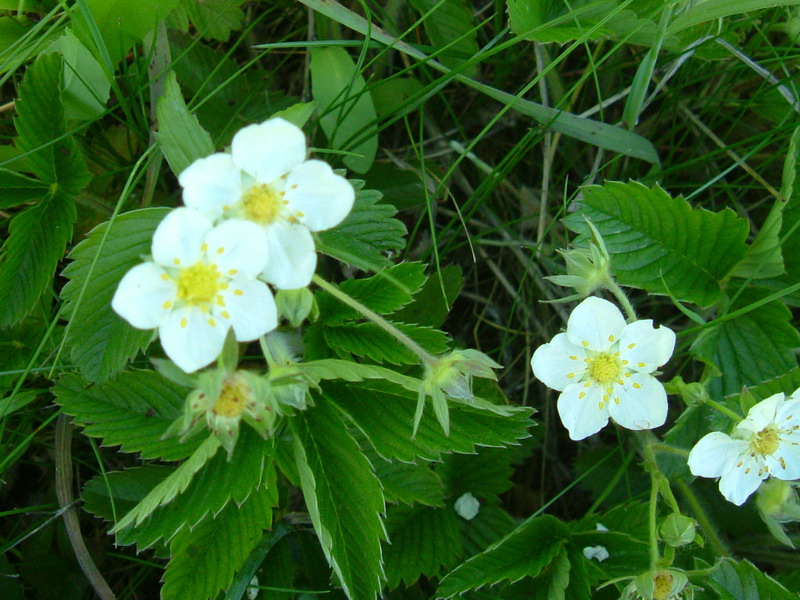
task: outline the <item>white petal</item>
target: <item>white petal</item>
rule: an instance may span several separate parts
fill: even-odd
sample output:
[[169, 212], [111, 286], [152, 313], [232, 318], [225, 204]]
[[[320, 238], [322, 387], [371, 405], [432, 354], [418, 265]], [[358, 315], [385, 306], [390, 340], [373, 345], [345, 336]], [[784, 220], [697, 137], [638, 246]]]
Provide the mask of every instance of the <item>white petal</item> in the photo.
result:
[[280, 118], [273, 118], [263, 123], [248, 126], [240, 130], [232, 139], [232, 155], [234, 163], [240, 168], [252, 176], [260, 183], [270, 183], [290, 171], [305, 160], [306, 148], [305, 137], [301, 129], [289, 122]]
[[[774, 455], [766, 457], [767, 463], [770, 467], [770, 474], [778, 479], [787, 480], [791, 480], [800, 479], [800, 446], [791, 445], [790, 443], [781, 443]], [[783, 463], [779, 462], [782, 457]]]
[[763, 400], [752, 407], [748, 412], [748, 416], [737, 425], [738, 430], [756, 433], [775, 423], [777, 410], [780, 404], [784, 403], [785, 395], [782, 393], [778, 393]]
[[747, 499], [759, 486], [762, 480], [768, 476], [762, 469], [762, 475], [759, 475], [759, 467], [758, 462], [747, 455], [743, 459], [741, 466], [735, 466], [723, 474], [719, 483], [719, 487], [720, 491], [727, 500], [738, 506], [742, 505]]
[[154, 262], [162, 266], [187, 268], [195, 264], [202, 255], [202, 246], [206, 235], [212, 227], [212, 223], [210, 219], [196, 211], [181, 207], [170, 212], [158, 226], [153, 236], [152, 251]]
[[218, 153], [195, 161], [180, 174], [178, 180], [183, 189], [183, 201], [187, 207], [200, 211], [212, 220], [221, 216], [225, 207], [234, 205], [240, 200], [242, 175], [241, 170], [234, 164], [230, 154]]
[[242, 281], [230, 281], [230, 288], [223, 293], [225, 305], [224, 309], [215, 310], [215, 312], [228, 315], [236, 336], [237, 341], [251, 341], [276, 328], [278, 323], [276, 305], [272, 295], [265, 283], [256, 280]]
[[165, 323], [158, 329], [162, 345], [167, 356], [180, 368], [189, 374], [209, 364], [217, 358], [222, 349], [228, 328], [224, 322], [215, 321], [213, 327], [209, 322], [213, 318], [196, 308], [172, 311]]
[[568, 338], [573, 344], [585, 347], [600, 352], [608, 350], [612, 344], [619, 339], [625, 328], [625, 320], [618, 308], [610, 302], [596, 297], [588, 297], [575, 308], [569, 317], [566, 334]]
[[251, 222], [238, 219], [230, 219], [211, 229], [206, 236], [207, 252], [209, 262], [217, 265], [221, 273], [225, 274], [233, 270], [241, 276], [250, 279], [255, 278], [263, 269], [267, 262], [268, 250], [267, 238], [263, 227]]
[[652, 320], [640, 320], [626, 326], [619, 343], [620, 359], [628, 361], [628, 367], [637, 371], [645, 373], [651, 373], [658, 367], [666, 363], [672, 355], [675, 346], [676, 336], [672, 330], [664, 326], [654, 329]]
[[601, 409], [602, 389], [594, 384], [587, 388], [582, 384], [573, 384], [566, 387], [558, 398], [557, 409], [562, 422], [569, 432], [570, 438], [574, 440], [581, 440], [597, 432], [607, 424], [609, 416], [607, 403], [602, 403]]
[[293, 168], [286, 183], [285, 198], [289, 203], [287, 208], [297, 215], [298, 219], [312, 231], [319, 231], [329, 229], [340, 223], [351, 211], [355, 196], [354, 188], [347, 179], [334, 173], [328, 164], [319, 160], [309, 160]]
[[688, 459], [688, 465], [693, 475], [712, 478], [718, 477], [733, 468], [740, 458], [747, 455], [748, 445], [745, 441], [732, 438], [723, 432], [712, 432], [700, 439], [690, 452]]
[[624, 385], [615, 385], [609, 408], [610, 417], [620, 425], [628, 429], [637, 430], [652, 429], [663, 425], [666, 420], [668, 407], [666, 391], [661, 383], [651, 376], [646, 374], [635, 373], [624, 379]]
[[793, 395], [790, 399], [778, 405], [776, 411], [775, 422], [779, 429], [787, 429], [791, 430], [796, 424], [800, 431], [800, 399], [795, 399]]
[[307, 286], [310, 282], [316, 267], [317, 256], [313, 239], [309, 231], [304, 225], [294, 224], [275, 223], [266, 229], [268, 245], [268, 260], [263, 272], [263, 279], [281, 289], [296, 289]]
[[560, 391], [570, 384], [581, 380], [586, 369], [586, 364], [584, 360], [586, 354], [583, 349], [569, 342], [565, 333], [560, 333], [555, 336], [551, 342], [538, 347], [531, 360], [531, 365], [535, 376], [546, 385], [551, 388]]
[[112, 308], [133, 326], [140, 329], [152, 329], [157, 327], [166, 319], [170, 309], [165, 303], [174, 301], [177, 293], [177, 288], [173, 280], [168, 277], [164, 279], [161, 275], [166, 275], [162, 268], [151, 262], [147, 262], [134, 267], [125, 274], [118, 287], [112, 300]]

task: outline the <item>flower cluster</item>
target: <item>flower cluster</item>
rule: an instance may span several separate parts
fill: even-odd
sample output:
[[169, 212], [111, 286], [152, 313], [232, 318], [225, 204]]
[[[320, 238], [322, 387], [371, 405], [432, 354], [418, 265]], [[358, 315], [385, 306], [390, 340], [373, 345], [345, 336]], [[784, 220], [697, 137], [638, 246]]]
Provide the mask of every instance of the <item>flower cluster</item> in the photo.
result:
[[165, 352], [180, 368], [189, 373], [208, 365], [219, 355], [228, 331], [232, 329], [238, 342], [252, 341], [277, 327], [277, 309], [267, 282], [280, 289], [299, 289], [310, 284], [316, 265], [316, 251], [311, 233], [337, 226], [352, 209], [355, 194], [352, 185], [320, 160], [306, 160], [306, 141], [301, 129], [278, 117], [262, 123], [245, 127], [234, 136], [230, 153], [219, 153], [197, 160], [179, 175], [185, 206], [174, 210], [161, 222], [153, 236], [151, 259], [131, 269], [121, 281], [111, 304], [115, 311], [137, 329], [157, 329]]

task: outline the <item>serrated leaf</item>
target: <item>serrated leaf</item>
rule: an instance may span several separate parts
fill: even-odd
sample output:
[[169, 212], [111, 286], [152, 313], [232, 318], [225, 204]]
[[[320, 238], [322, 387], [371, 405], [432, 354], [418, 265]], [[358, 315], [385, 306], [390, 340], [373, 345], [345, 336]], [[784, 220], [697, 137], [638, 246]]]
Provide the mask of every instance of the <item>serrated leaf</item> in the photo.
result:
[[486, 498], [500, 494], [511, 488], [512, 484], [510, 479], [513, 474], [512, 462], [513, 455], [509, 448], [483, 448], [476, 454], [455, 454], [447, 456], [437, 470], [448, 489], [448, 494], [453, 497], [458, 497], [465, 493], [472, 493], [475, 497]]
[[445, 576], [436, 592], [436, 598], [448, 598], [472, 589], [505, 581], [512, 583], [526, 577], [536, 577], [561, 553], [565, 543], [569, 538], [569, 531], [561, 521], [549, 515], [542, 515], [527, 520], [501, 540], [483, 552], [467, 560]]
[[781, 250], [780, 235], [783, 219], [783, 212], [786, 202], [781, 199], [777, 199], [756, 236], [747, 248], [741, 262], [735, 266], [731, 273], [732, 276], [758, 280], [781, 276], [785, 271], [783, 258]]
[[[417, 364], [420, 360], [418, 356], [400, 343], [391, 335], [376, 324], [370, 322], [366, 323], [335, 325], [321, 324], [325, 340], [329, 347], [340, 352], [349, 353], [378, 362], [386, 362], [397, 365], [406, 364]], [[416, 342], [429, 353], [440, 354], [448, 350], [449, 342], [447, 335], [438, 330], [412, 324], [394, 323], [395, 327]]]
[[414, 297], [413, 302], [393, 314], [393, 320], [401, 322], [415, 323], [423, 326], [438, 327], [444, 322], [463, 284], [462, 268], [457, 265], [449, 265], [431, 274], [420, 291]]
[[504, 510], [497, 506], [486, 506], [482, 504], [479, 508], [478, 514], [472, 520], [460, 519], [459, 522], [465, 555], [469, 557], [484, 551], [490, 545], [509, 534], [515, 527], [514, 519]]
[[293, 445], [304, 497], [316, 532], [326, 556], [348, 597], [357, 600], [376, 598], [383, 575], [381, 545], [385, 533], [380, 515], [385, 510], [382, 491], [370, 464], [348, 432], [334, 405], [320, 397], [315, 407], [301, 413], [290, 421], [294, 436]]
[[[419, 262], [409, 262], [395, 265], [367, 278], [346, 280], [339, 285], [340, 289], [352, 298], [379, 314], [389, 314], [398, 310], [410, 303], [417, 292], [421, 289], [427, 278], [424, 273], [425, 265]], [[324, 292], [318, 292], [318, 301], [322, 318], [327, 323], [361, 318], [360, 314]]]
[[251, 550], [257, 546], [262, 537], [262, 531], [272, 526], [272, 509], [277, 499], [270, 489], [262, 488], [249, 496], [247, 500], [239, 506], [230, 504], [212, 519], [205, 520], [192, 530], [183, 530], [176, 535], [170, 546], [172, 556], [163, 577], [162, 598], [186, 600], [205, 600], [216, 597], [221, 590], [227, 589], [233, 580], [234, 573], [242, 567]]
[[[592, 574], [589, 579], [594, 583], [604, 581], [617, 577], [622, 577], [633, 572], [642, 572], [648, 568], [648, 543], [643, 539], [639, 539], [628, 534], [615, 531], [591, 531], [573, 534], [573, 543], [578, 549], [593, 546], [602, 546], [608, 551], [609, 557], [602, 562], [590, 561]], [[605, 526], [605, 520], [600, 520]]]
[[0, 209], [12, 207], [24, 202], [39, 199], [45, 196], [49, 190], [49, 186], [38, 180], [17, 172], [0, 168]]
[[369, 381], [359, 385], [329, 384], [325, 388], [327, 396], [343, 409], [367, 437], [379, 454], [385, 458], [413, 462], [418, 458], [429, 460], [438, 460], [442, 454], [451, 452], [472, 453], [477, 446], [498, 447], [518, 444], [517, 440], [528, 437], [527, 428], [532, 423], [529, 418], [532, 410], [524, 407], [503, 407], [516, 409], [510, 416], [503, 416], [496, 413], [453, 402], [449, 403], [450, 425], [450, 435], [446, 436], [430, 413], [430, 407], [426, 406], [427, 415], [420, 423], [416, 436], [412, 440], [413, 418], [417, 402], [417, 395], [385, 382]]
[[[787, 201], [782, 213], [782, 224], [780, 235], [782, 242], [782, 252], [786, 273], [778, 282], [787, 287], [800, 281], [800, 177], [800, 127], [798, 127], [791, 137], [783, 169], [781, 193]], [[796, 292], [791, 295], [791, 301], [796, 305], [800, 302], [800, 295]]]
[[72, 227], [76, 217], [76, 211], [72, 198], [58, 191], [15, 216], [10, 223], [7, 237], [0, 256], [0, 296], [4, 299], [0, 306], [0, 327], [12, 325], [25, 317], [32, 309], [50, 283], [58, 262], [63, 255], [66, 246], [72, 235]]
[[239, 8], [246, 0], [183, 0], [183, 5], [190, 19], [204, 38], [222, 41], [228, 41], [231, 32], [240, 29], [244, 13]]
[[68, 28], [64, 34], [48, 49], [60, 53], [64, 59], [63, 76], [63, 101], [66, 118], [83, 120], [96, 118], [103, 114], [110, 95], [110, 82], [103, 69], [91, 53]]
[[451, 567], [462, 554], [462, 545], [456, 514], [451, 505], [441, 508], [422, 506], [400, 506], [392, 506], [387, 514], [386, 525], [389, 543], [384, 544], [386, 579], [388, 587], [392, 589], [397, 587], [401, 581], [407, 586], [413, 585], [422, 575], [429, 577], [438, 576], [444, 568]]
[[130, 525], [137, 526], [160, 506], [167, 504], [187, 488], [193, 477], [213, 456], [219, 448], [220, 444], [216, 437], [208, 437], [200, 445], [191, 456], [172, 473], [149, 492], [147, 496], [119, 521], [112, 530], [112, 533], [120, 531]]
[[77, 193], [87, 184], [91, 176], [83, 160], [77, 145], [71, 136], [66, 136], [66, 120], [62, 103], [63, 82], [62, 77], [63, 61], [59, 54], [47, 54], [39, 57], [27, 71], [19, 90], [19, 99], [16, 104], [17, 116], [14, 122], [17, 132], [16, 145], [20, 152], [26, 155], [27, 163], [35, 175], [46, 184], [55, 184], [56, 188], [68, 194]]
[[175, 438], [161, 439], [169, 425], [181, 415], [188, 390], [165, 379], [155, 371], [130, 370], [105, 383], [93, 385], [74, 374], [65, 374], [58, 382], [53, 391], [57, 402], [63, 406], [64, 412], [74, 417], [76, 423], [83, 426], [86, 435], [102, 438], [105, 446], [120, 446], [123, 452], [139, 452], [144, 459], [160, 458], [164, 460], [179, 460], [190, 456], [199, 445], [199, 441], [191, 440], [182, 444]]
[[571, 545], [568, 548], [568, 555], [570, 563], [569, 581], [565, 593], [565, 597], [570, 600], [590, 600], [592, 595], [586, 564], [586, 560], [582, 553], [582, 549]]
[[348, 151], [354, 153], [344, 157], [343, 162], [349, 168], [358, 173], [366, 173], [374, 162], [378, 143], [376, 124], [377, 116], [373, 102], [363, 77], [358, 71], [356, 64], [344, 48], [336, 46], [324, 47], [311, 47], [311, 74], [312, 92], [316, 106], [320, 115], [320, 124], [331, 145], [335, 149]]
[[738, 561], [728, 558], [723, 558], [711, 574], [709, 578], [704, 581], [722, 597], [734, 600], [797, 600], [797, 594], [788, 590], [768, 575], [762, 572], [747, 560]]
[[155, 134], [163, 153], [176, 177], [197, 159], [213, 154], [215, 150], [213, 142], [209, 133], [205, 131], [199, 123], [196, 116], [190, 113], [184, 100], [174, 72], [170, 72], [167, 76], [164, 83], [164, 92], [158, 101], [157, 113], [159, 129]]
[[[435, 0], [411, 0], [410, 5], [422, 15], [427, 15], [423, 23], [426, 31], [434, 48], [447, 48], [437, 55], [437, 60], [449, 68], [454, 69], [475, 56], [479, 52], [474, 28], [471, 4], [463, 0], [447, 0], [443, 3]], [[477, 64], [463, 71], [468, 77], [476, 77], [478, 73]]]
[[387, 461], [381, 458], [377, 458], [373, 462], [376, 474], [382, 485], [386, 502], [402, 502], [409, 505], [417, 503], [429, 506], [441, 506], [444, 502], [445, 491], [443, 482], [437, 473], [432, 470], [428, 464], [411, 464], [394, 461]]
[[295, 366], [316, 383], [325, 380], [342, 380], [352, 382], [358, 382], [370, 379], [386, 380], [396, 384], [414, 393], [418, 392], [422, 382], [418, 379], [394, 371], [380, 366], [363, 364], [350, 361], [335, 359], [324, 359], [300, 363]]
[[778, 6], [795, 6], [800, 5], [800, 0], [705, 0], [704, 2], [690, 6], [671, 23], [669, 28], [670, 32], [678, 32], [701, 23], [745, 12]]
[[795, 368], [773, 379], [765, 382], [749, 390], [749, 391], [757, 402], [778, 393], [785, 393], [788, 397], [800, 387], [800, 368]]
[[241, 433], [236, 449], [229, 462], [226, 453], [218, 453], [194, 475], [185, 490], [168, 503], [159, 507], [139, 525], [117, 530], [117, 543], [124, 545], [136, 543], [139, 551], [152, 545], [161, 540], [168, 541], [179, 531], [185, 527], [192, 528], [205, 519], [216, 514], [230, 503], [242, 504], [254, 490], [263, 484], [274, 488], [275, 470], [270, 457], [273, 445], [270, 441], [265, 442], [250, 427], [245, 427]]
[[[797, 359], [793, 351], [800, 346], [800, 335], [791, 323], [792, 317], [790, 310], [781, 302], [771, 302], [720, 324], [698, 341], [696, 353], [708, 358], [722, 370], [721, 377], [712, 381], [711, 391], [725, 395], [738, 393], [743, 386], [757, 385], [797, 367]], [[763, 297], [763, 291], [754, 290], [743, 293], [731, 310], [747, 306]]]
[[333, 229], [316, 234], [316, 248], [321, 252], [350, 265], [369, 271], [378, 271], [391, 264], [387, 254], [397, 252], [404, 247], [406, 230], [402, 222], [392, 217], [398, 212], [392, 205], [379, 203], [382, 194], [375, 190], [362, 190], [363, 182], [351, 181], [356, 189], [356, 197], [352, 211], [342, 223]]
[[101, 475], [93, 478], [86, 483], [81, 493], [81, 498], [84, 510], [107, 521], [112, 521], [134, 508], [151, 490], [173, 472], [175, 468], [159, 465], [148, 465], [120, 471], [107, 473], [105, 477]]
[[532, 600], [565, 600], [565, 593], [570, 581], [571, 563], [567, 549], [563, 548], [542, 570], [535, 580], [530, 582], [529, 589], [531, 593], [528, 597]]
[[65, 301], [65, 315], [69, 317], [71, 323], [67, 340], [72, 362], [78, 366], [85, 377], [91, 381], [102, 382], [122, 370], [137, 353], [147, 347], [153, 332], [134, 329], [111, 309], [111, 300], [121, 279], [128, 270], [141, 262], [141, 256], [149, 254], [153, 232], [169, 210], [165, 208], [149, 208], [119, 215], [112, 223], [103, 223], [92, 230], [85, 239], [76, 246], [68, 256], [73, 260], [63, 271], [63, 275], [69, 280], [62, 290], [62, 297]]
[[583, 217], [590, 219], [600, 232], [612, 257], [612, 270], [622, 284], [645, 289], [652, 293], [666, 293], [667, 289], [677, 298], [707, 307], [722, 297], [721, 283], [744, 255], [748, 224], [729, 209], [716, 213], [701, 209], [694, 209], [681, 197], [671, 198], [661, 187], [648, 188], [637, 182], [609, 182], [602, 186], [584, 187], [583, 209], [564, 220], [572, 231], [588, 234], [588, 226]]

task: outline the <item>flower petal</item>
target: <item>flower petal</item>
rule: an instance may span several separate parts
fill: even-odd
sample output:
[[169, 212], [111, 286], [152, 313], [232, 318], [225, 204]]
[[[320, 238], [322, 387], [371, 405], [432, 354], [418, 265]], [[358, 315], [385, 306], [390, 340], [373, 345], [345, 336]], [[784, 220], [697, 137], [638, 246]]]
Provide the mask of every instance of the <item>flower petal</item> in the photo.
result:
[[569, 318], [566, 333], [569, 341], [576, 345], [600, 352], [608, 350], [612, 344], [620, 338], [626, 326], [624, 318], [618, 308], [610, 302], [597, 297], [588, 297], [575, 308]]
[[[775, 418], [775, 423], [779, 429], [788, 430], [792, 430], [796, 432], [800, 435], [800, 399], [795, 399], [794, 395], [789, 399], [777, 406]], [[792, 429], [797, 425], [799, 429]]]
[[174, 302], [177, 292], [177, 287], [173, 280], [169, 278], [161, 267], [152, 262], [147, 262], [134, 267], [126, 273], [120, 282], [112, 300], [112, 307], [117, 313], [134, 327], [141, 329], [152, 329], [157, 327], [166, 320], [171, 306], [165, 303]]
[[620, 425], [628, 429], [637, 430], [652, 429], [663, 425], [666, 420], [668, 407], [666, 391], [661, 383], [651, 376], [646, 374], [634, 373], [629, 378], [625, 378], [624, 385], [615, 385], [609, 407], [609, 412], [612, 419]]
[[234, 280], [230, 283], [230, 287], [223, 295], [226, 308], [217, 310], [223, 317], [227, 314], [236, 336], [237, 341], [251, 341], [276, 328], [278, 323], [276, 305], [272, 295], [265, 283], [255, 280], [238, 281]]
[[290, 171], [305, 160], [306, 150], [305, 136], [300, 128], [282, 118], [274, 118], [259, 124], [250, 125], [240, 130], [232, 139], [232, 156], [234, 163], [261, 183], [269, 184]]
[[664, 326], [653, 328], [653, 321], [648, 319], [637, 321], [627, 325], [621, 336], [619, 344], [620, 358], [628, 361], [628, 367], [641, 373], [651, 373], [658, 367], [666, 363], [673, 354], [676, 338], [674, 331]]
[[536, 377], [550, 388], [560, 391], [570, 384], [581, 380], [586, 369], [586, 365], [584, 361], [586, 354], [582, 348], [571, 343], [567, 338], [566, 334], [561, 333], [556, 335], [550, 343], [544, 344], [537, 348], [531, 360], [531, 366]]
[[266, 264], [268, 255], [268, 244], [264, 228], [252, 222], [238, 219], [230, 219], [211, 229], [206, 236], [207, 252], [209, 261], [217, 265], [221, 273], [237, 272], [240, 276], [250, 279], [255, 278], [263, 269]]
[[287, 208], [312, 231], [326, 230], [339, 224], [351, 211], [355, 196], [354, 188], [347, 179], [334, 173], [328, 164], [319, 160], [308, 160], [292, 169], [286, 183], [285, 199], [289, 202]]
[[711, 478], [719, 477], [734, 467], [740, 457], [747, 455], [748, 445], [746, 441], [734, 439], [722, 432], [712, 432], [700, 439], [690, 452], [688, 459], [688, 465], [693, 475]]
[[742, 505], [747, 499], [759, 486], [762, 480], [768, 476], [765, 472], [761, 471], [762, 475], [759, 475], [759, 464], [747, 454], [740, 463], [725, 472], [720, 479], [719, 486], [720, 491], [727, 500], [738, 506]]
[[204, 214], [212, 220], [222, 216], [224, 207], [234, 205], [240, 200], [242, 184], [242, 172], [234, 163], [230, 154], [217, 153], [195, 161], [180, 174], [178, 178], [180, 184], [183, 188], [183, 200], [185, 205]]
[[607, 404], [602, 402], [602, 389], [594, 384], [587, 388], [584, 384], [571, 384], [565, 388], [559, 397], [557, 403], [558, 413], [572, 440], [581, 440], [597, 432], [607, 424], [609, 416]]
[[[165, 323], [159, 329], [161, 343], [167, 356], [180, 368], [189, 374], [207, 365], [216, 359], [221, 352], [229, 326], [224, 322], [215, 321], [196, 307], [185, 309], [172, 311]], [[212, 326], [209, 321], [214, 322]]]
[[787, 480], [791, 480], [800, 479], [800, 446], [794, 445], [790, 443], [781, 443], [778, 448], [775, 454], [766, 457], [766, 461], [770, 468], [770, 474], [778, 479]]
[[266, 229], [268, 245], [268, 260], [263, 272], [263, 279], [281, 289], [295, 289], [307, 286], [310, 282], [316, 267], [317, 256], [313, 239], [309, 231], [304, 225], [294, 224], [275, 223]]
[[182, 207], [175, 209], [168, 214], [158, 226], [153, 236], [152, 253], [154, 262], [165, 267], [188, 267], [194, 265], [202, 256], [202, 246], [206, 235], [212, 227], [212, 223], [210, 219], [196, 211]]
[[742, 431], [757, 433], [770, 425], [775, 423], [777, 411], [779, 407], [785, 400], [785, 394], [778, 393], [771, 396], [751, 407], [746, 418], [741, 421], [735, 428]]

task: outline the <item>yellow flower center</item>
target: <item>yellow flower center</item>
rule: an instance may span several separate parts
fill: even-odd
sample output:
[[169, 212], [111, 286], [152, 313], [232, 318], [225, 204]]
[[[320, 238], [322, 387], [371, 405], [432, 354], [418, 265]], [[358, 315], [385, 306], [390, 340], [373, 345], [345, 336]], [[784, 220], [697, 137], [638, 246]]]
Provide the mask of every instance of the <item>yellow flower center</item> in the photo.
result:
[[672, 590], [673, 578], [670, 573], [657, 573], [653, 579], [654, 584], [653, 595], [653, 600], [664, 600], [668, 598]]
[[246, 400], [252, 393], [249, 387], [241, 379], [234, 377], [229, 377], [223, 384], [222, 390], [213, 407], [213, 412], [220, 416], [228, 418], [235, 418], [240, 416], [244, 412]]
[[193, 266], [182, 270], [177, 281], [178, 297], [191, 305], [201, 305], [210, 303], [216, 296], [221, 287], [220, 274], [216, 265], [199, 262]]
[[757, 433], [755, 438], [754, 447], [757, 452], [765, 456], [774, 454], [778, 448], [780, 439], [779, 433], [774, 427], [770, 426]]
[[588, 360], [588, 373], [591, 379], [602, 384], [606, 384], [619, 378], [622, 370], [622, 365], [619, 359], [611, 353], [604, 352]]
[[281, 195], [270, 186], [266, 184], [257, 184], [250, 188], [243, 194], [241, 202], [244, 215], [246, 218], [262, 225], [268, 225], [272, 223], [277, 219], [283, 204]]

